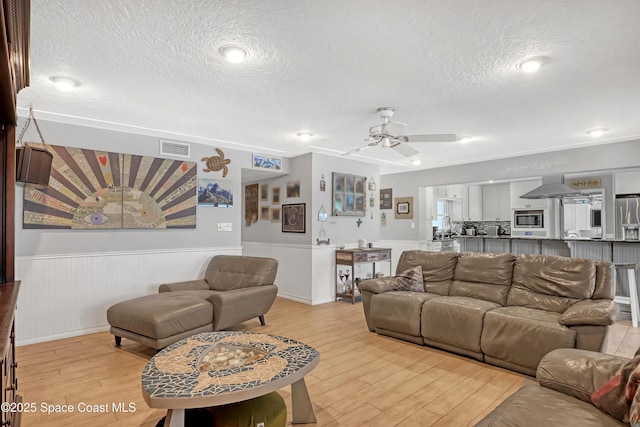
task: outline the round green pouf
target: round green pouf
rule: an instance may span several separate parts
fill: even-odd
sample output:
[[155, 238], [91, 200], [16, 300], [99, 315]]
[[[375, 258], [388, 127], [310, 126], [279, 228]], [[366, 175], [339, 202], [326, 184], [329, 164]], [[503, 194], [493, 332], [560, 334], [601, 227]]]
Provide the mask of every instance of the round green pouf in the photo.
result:
[[266, 395], [245, 401], [219, 406], [209, 408], [210, 412], [214, 417], [213, 427], [254, 427], [260, 423], [264, 423], [264, 427], [285, 427], [287, 414], [284, 399], [277, 392], [273, 392]]

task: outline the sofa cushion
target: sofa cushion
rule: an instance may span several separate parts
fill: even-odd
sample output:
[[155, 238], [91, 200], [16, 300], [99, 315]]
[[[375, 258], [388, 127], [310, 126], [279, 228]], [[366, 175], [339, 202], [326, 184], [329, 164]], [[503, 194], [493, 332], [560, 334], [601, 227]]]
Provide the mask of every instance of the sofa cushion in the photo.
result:
[[213, 305], [204, 297], [211, 291], [177, 291], [149, 295], [121, 302], [110, 307], [107, 311], [107, 319], [109, 324], [114, 327], [139, 334], [154, 339], [162, 339], [210, 324], [213, 320]]
[[385, 329], [417, 337], [421, 337], [420, 327], [421, 323], [422, 306], [425, 301], [440, 296], [436, 294], [421, 292], [397, 291], [393, 291], [380, 294], [376, 294], [371, 297], [371, 317], [375, 328]]
[[277, 260], [271, 258], [222, 255], [213, 257], [210, 262], [205, 273], [205, 279], [211, 289], [220, 291], [236, 289], [270, 284], [274, 284], [278, 264]]
[[449, 295], [476, 298], [497, 303], [501, 305], [505, 305], [512, 278], [515, 256], [511, 254], [504, 254], [482, 253], [464, 252], [458, 259], [454, 274], [454, 278]]
[[535, 371], [542, 357], [549, 352], [558, 348], [575, 348], [576, 332], [559, 323], [560, 314], [552, 312], [524, 307], [499, 307], [485, 314], [481, 343], [482, 351], [485, 355], [531, 369]]
[[403, 291], [424, 292], [424, 286], [423, 279], [422, 270], [420, 266], [416, 266], [396, 275], [394, 280], [392, 284], [394, 289], [398, 291]]
[[432, 252], [416, 250], [404, 251], [401, 255], [396, 270], [399, 273], [416, 266], [421, 266], [423, 274], [424, 288], [426, 292], [442, 295], [448, 295], [453, 278], [458, 256], [457, 252]]
[[535, 385], [529, 385], [520, 389], [497, 407], [475, 426], [480, 427], [547, 426], [579, 427], [618, 427], [622, 424], [588, 403], [556, 391]]
[[513, 282], [507, 298], [507, 306], [523, 306], [561, 313], [577, 301], [589, 298], [593, 295], [595, 287], [596, 266], [594, 261], [586, 259], [524, 254], [516, 258], [513, 276]]
[[481, 349], [480, 343], [484, 316], [487, 311], [500, 307], [497, 303], [465, 297], [438, 297], [425, 302], [422, 308], [421, 330], [422, 336], [431, 341], [479, 353]]

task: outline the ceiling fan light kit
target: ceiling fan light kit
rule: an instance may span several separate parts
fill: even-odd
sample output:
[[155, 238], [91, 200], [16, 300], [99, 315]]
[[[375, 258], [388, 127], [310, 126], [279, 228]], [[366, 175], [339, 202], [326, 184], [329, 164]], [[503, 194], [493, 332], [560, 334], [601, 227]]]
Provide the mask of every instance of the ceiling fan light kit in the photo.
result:
[[301, 131], [303, 132], [299, 132], [296, 134], [300, 140], [305, 141], [309, 141], [313, 135], [313, 133], [305, 131]]
[[528, 73], [532, 73], [537, 72], [545, 61], [544, 57], [538, 56], [540, 57], [531, 57], [524, 60], [519, 63], [518, 66], [521, 70]]
[[234, 45], [226, 45], [219, 48], [218, 52], [228, 61], [232, 63], [240, 63], [244, 61], [248, 58], [249, 54], [248, 50], [240, 46]]

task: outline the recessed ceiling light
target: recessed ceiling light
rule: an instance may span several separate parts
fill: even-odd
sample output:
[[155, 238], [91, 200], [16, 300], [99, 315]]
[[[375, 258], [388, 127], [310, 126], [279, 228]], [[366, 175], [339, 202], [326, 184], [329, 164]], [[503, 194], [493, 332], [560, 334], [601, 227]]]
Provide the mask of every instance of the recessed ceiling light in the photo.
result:
[[457, 140], [461, 143], [466, 143], [470, 142], [473, 138], [472, 136], [462, 136]]
[[309, 141], [313, 135], [311, 132], [298, 132], [296, 135], [298, 136], [300, 140], [305, 141]]
[[599, 137], [603, 135], [606, 131], [606, 129], [602, 128], [597, 128], [587, 131], [587, 134], [591, 136], [592, 137]]
[[544, 57], [532, 57], [526, 59], [518, 64], [518, 67], [525, 72], [529, 73], [533, 73], [538, 71], [541, 67], [544, 62]]
[[219, 53], [226, 58], [228, 62], [235, 63], [240, 63], [247, 59], [250, 53], [244, 48], [239, 46], [231, 45], [226, 45], [219, 48]]
[[415, 159], [411, 161], [411, 165], [412, 164], [416, 166], [420, 165], [421, 164], [421, 160], [419, 159]]
[[59, 90], [65, 91], [69, 91], [76, 87], [80, 85], [80, 83], [70, 78], [57, 76], [50, 77], [50, 81], [54, 83]]

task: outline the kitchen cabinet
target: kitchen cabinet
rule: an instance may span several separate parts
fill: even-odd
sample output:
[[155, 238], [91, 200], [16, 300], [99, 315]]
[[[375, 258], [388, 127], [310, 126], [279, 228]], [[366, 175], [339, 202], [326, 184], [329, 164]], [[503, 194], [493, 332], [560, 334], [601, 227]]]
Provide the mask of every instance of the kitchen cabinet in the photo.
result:
[[511, 220], [511, 215], [510, 184], [489, 185], [482, 186], [482, 221], [506, 221]]
[[640, 194], [640, 171], [628, 171], [626, 172], [616, 172], [614, 176], [615, 182], [615, 194]]
[[425, 218], [427, 222], [432, 221], [437, 219], [437, 210], [436, 187], [425, 187], [425, 201], [424, 199], [425, 207], [425, 211], [426, 213]]
[[563, 206], [564, 214], [564, 228], [566, 231], [575, 230], [591, 230], [591, 208], [589, 204], [567, 204]]
[[463, 221], [482, 221], [482, 187], [479, 185], [470, 185], [468, 186], [464, 186], [463, 192], [462, 211]]
[[522, 199], [520, 196], [542, 185], [542, 179], [537, 180], [511, 182], [510, 187], [511, 209], [532, 209], [530, 208], [540, 209], [548, 207], [548, 199]]
[[437, 189], [437, 198], [458, 199], [463, 199], [463, 185], [447, 185], [445, 186], [440, 186], [436, 187]]

